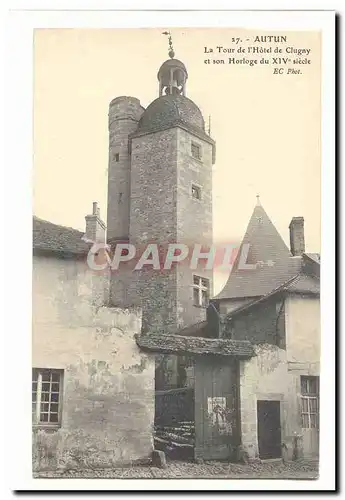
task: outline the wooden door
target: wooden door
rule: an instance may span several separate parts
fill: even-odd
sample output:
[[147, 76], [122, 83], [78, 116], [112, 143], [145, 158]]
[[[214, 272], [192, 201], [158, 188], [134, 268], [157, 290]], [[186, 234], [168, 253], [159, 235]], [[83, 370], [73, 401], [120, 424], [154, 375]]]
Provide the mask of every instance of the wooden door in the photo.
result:
[[280, 401], [257, 401], [258, 438], [259, 452], [260, 459], [268, 459], [281, 458], [281, 434], [280, 411]]
[[238, 443], [238, 363], [229, 357], [211, 356], [196, 356], [195, 367], [195, 459], [220, 460], [234, 457]]

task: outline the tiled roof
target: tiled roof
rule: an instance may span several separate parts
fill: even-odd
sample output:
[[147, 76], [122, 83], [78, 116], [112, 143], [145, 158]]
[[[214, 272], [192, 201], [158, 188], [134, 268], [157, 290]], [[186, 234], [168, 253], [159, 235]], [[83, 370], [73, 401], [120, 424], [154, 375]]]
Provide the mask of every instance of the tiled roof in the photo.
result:
[[186, 97], [181, 95], [166, 95], [158, 98], [151, 103], [144, 112], [138, 124], [138, 132], [141, 132], [145, 130], [156, 130], [173, 124], [179, 120], [198, 128], [202, 131], [205, 129], [204, 120], [200, 110], [193, 101]]
[[228, 319], [250, 309], [255, 306], [266, 301], [272, 297], [280, 293], [292, 293], [308, 295], [313, 295], [318, 296], [320, 293], [320, 281], [317, 277], [308, 275], [301, 273], [288, 280], [280, 286], [276, 288], [269, 293], [264, 296], [249, 303], [235, 310], [228, 314]]
[[314, 276], [310, 276], [305, 274], [300, 274], [281, 287], [282, 290], [294, 293], [311, 294], [316, 294], [316, 295], [320, 294], [320, 282], [318, 278]]
[[[245, 297], [257, 297], [265, 295], [289, 279], [298, 274], [301, 268], [302, 257], [292, 257], [290, 252], [283, 240], [261, 205], [257, 203], [250, 220], [247, 229], [228, 281], [223, 289], [214, 299], [244, 298]], [[239, 265], [241, 254], [245, 244], [249, 250], [245, 264], [256, 264], [256, 269], [241, 269]]]
[[86, 242], [82, 240], [84, 233], [72, 228], [54, 224], [36, 217], [33, 217], [33, 247], [34, 253], [55, 254], [58, 256], [82, 256], [87, 254], [90, 247]]
[[137, 335], [136, 338], [137, 345], [143, 350], [152, 352], [168, 354], [182, 354], [182, 353], [194, 355], [212, 355], [233, 356], [241, 358], [249, 358], [254, 356], [254, 350], [252, 344], [248, 341], [244, 341], [224, 339], [213, 339], [197, 337], [190, 337], [172, 334], [148, 334], [144, 335]]

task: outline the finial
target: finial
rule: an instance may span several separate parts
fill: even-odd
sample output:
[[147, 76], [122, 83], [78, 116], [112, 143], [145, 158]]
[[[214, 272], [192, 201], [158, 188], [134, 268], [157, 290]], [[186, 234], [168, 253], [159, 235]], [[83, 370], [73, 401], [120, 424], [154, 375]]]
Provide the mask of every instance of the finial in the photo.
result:
[[170, 31], [166, 31], [161, 34], [163, 34], [168, 36], [169, 47], [169, 51], [168, 54], [171, 59], [173, 59], [175, 55], [175, 54], [172, 43], [172, 39]]
[[256, 206], [261, 206], [260, 197], [260, 195], [258, 194], [256, 195], [257, 201]]

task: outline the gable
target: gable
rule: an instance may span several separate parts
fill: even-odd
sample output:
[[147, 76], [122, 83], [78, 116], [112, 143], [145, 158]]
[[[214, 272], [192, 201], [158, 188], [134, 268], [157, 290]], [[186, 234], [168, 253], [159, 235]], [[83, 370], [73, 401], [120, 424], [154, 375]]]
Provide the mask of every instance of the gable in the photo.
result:
[[[265, 295], [298, 273], [301, 267], [301, 257], [292, 257], [288, 248], [272, 222], [261, 205], [257, 204], [252, 215], [228, 280], [223, 290], [214, 298], [219, 299], [225, 299], [261, 296]], [[244, 263], [255, 265], [255, 269], [243, 269], [243, 257], [245, 257], [247, 248], [247, 257]]]

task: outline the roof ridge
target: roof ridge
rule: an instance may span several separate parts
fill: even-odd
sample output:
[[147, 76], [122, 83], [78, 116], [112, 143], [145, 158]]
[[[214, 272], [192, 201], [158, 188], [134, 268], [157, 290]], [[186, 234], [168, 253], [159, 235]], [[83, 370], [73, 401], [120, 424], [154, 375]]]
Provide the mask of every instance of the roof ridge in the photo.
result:
[[255, 300], [249, 303], [244, 305], [241, 307], [230, 312], [226, 317], [229, 318], [260, 303], [263, 302], [272, 296], [273, 296], [281, 291], [288, 291], [291, 285], [297, 284], [302, 277], [315, 279], [320, 282], [319, 278], [305, 273], [301, 270], [300, 272], [277, 287], [270, 292]]

